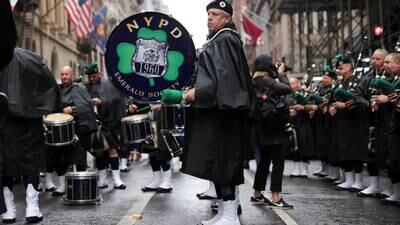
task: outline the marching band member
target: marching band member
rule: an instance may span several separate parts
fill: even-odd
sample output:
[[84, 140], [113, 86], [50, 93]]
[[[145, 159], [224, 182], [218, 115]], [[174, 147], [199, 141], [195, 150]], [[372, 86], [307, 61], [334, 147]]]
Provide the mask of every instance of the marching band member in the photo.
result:
[[[126, 185], [122, 181], [120, 176], [119, 159], [118, 150], [124, 151], [119, 138], [121, 130], [121, 118], [126, 115], [124, 98], [121, 95], [115, 88], [109, 80], [102, 79], [96, 62], [86, 65], [85, 73], [88, 75], [89, 82], [86, 86], [90, 94], [93, 103], [97, 109], [98, 117], [102, 125], [102, 131], [110, 147], [106, 152], [97, 153], [96, 158], [96, 166], [99, 172], [99, 187], [104, 188], [108, 187], [107, 176], [107, 163], [111, 165], [113, 184], [114, 182], [114, 189], [126, 189]], [[108, 156], [108, 162], [106, 161]]]
[[247, 152], [250, 148], [250, 125], [249, 121], [256, 103], [256, 98], [241, 41], [237, 32], [233, 29], [234, 25], [232, 20], [233, 8], [226, 0], [216, 0], [207, 4], [209, 39], [199, 56], [194, 88], [188, 90], [184, 97], [185, 102], [192, 103], [190, 111], [186, 114], [185, 135], [185, 144], [182, 171], [187, 174], [214, 182], [219, 200], [217, 216], [208, 221], [202, 221], [202, 224], [225, 225], [236, 225], [240, 224], [237, 212], [239, 202], [236, 186], [244, 183], [243, 164]]
[[0, 91], [4, 92], [8, 97], [10, 101], [8, 114], [0, 130], [0, 151], [4, 158], [3, 165], [3, 173], [4, 195], [7, 211], [1, 215], [4, 223], [14, 223], [16, 220], [16, 209], [14, 204], [13, 181], [13, 176], [23, 176], [23, 183], [26, 189], [26, 222], [34, 223], [44, 220], [39, 208], [39, 193], [38, 189], [39, 181], [39, 172], [44, 169], [45, 148], [44, 141], [42, 119], [43, 115], [58, 111], [59, 103], [59, 89], [52, 73], [42, 61], [39, 56], [27, 50], [16, 48], [14, 51], [14, 58], [0, 74]]
[[[387, 135], [387, 147], [388, 145], [386, 161], [388, 169], [388, 175], [391, 181], [392, 191], [386, 199], [385, 197], [382, 201], [387, 204], [399, 204], [400, 200], [400, 153], [399, 149], [400, 125], [399, 119], [400, 113], [400, 97], [397, 96], [393, 113], [390, 121], [390, 125], [388, 131], [390, 131], [384, 135]], [[391, 53], [385, 57], [384, 63], [384, 67], [390, 77], [397, 80], [400, 75], [400, 53]], [[373, 96], [371, 100], [375, 101], [379, 108], [389, 102], [393, 102], [393, 98], [389, 96], [383, 95], [379, 95], [377, 96]], [[398, 84], [394, 86], [397, 90], [400, 88]]]
[[[74, 76], [72, 68], [68, 66], [64, 66], [60, 71], [61, 84], [60, 86], [62, 112], [74, 116], [76, 132], [78, 139], [74, 144], [65, 146], [55, 147], [49, 147], [47, 154], [47, 170], [45, 178], [45, 185], [46, 191], [53, 191], [52, 196], [62, 196], [65, 191], [65, 175], [69, 166], [72, 164], [76, 165], [77, 171], [85, 171], [87, 166], [86, 159], [86, 152], [90, 150], [90, 134], [97, 130], [96, 116], [94, 112], [94, 108], [89, 94], [85, 86], [79, 83], [73, 82]], [[55, 168], [58, 176], [59, 186], [55, 189], [53, 182], [51, 179], [53, 170]]]
[[[314, 110], [315, 134], [316, 150], [318, 151], [318, 155], [321, 161], [322, 167], [320, 171], [313, 174], [319, 177], [325, 177], [332, 180], [338, 179], [336, 170], [333, 166], [329, 159], [330, 138], [332, 134], [330, 132], [330, 120], [327, 108], [327, 104], [331, 94], [333, 82], [336, 78], [336, 74], [333, 70], [330, 65], [326, 65], [323, 73], [321, 82], [317, 90], [316, 97], [322, 98], [319, 100], [317, 99], [310, 103], [314, 105], [311, 105], [313, 112]], [[311, 95], [308, 98], [310, 102], [314, 95]]]
[[316, 156], [314, 142], [314, 135], [309, 113], [309, 109], [307, 103], [307, 98], [306, 93], [302, 93], [300, 81], [296, 78], [292, 77], [289, 80], [292, 92], [293, 91], [292, 100], [289, 104], [291, 105], [290, 110], [293, 123], [296, 130], [298, 143], [298, 150], [294, 152], [293, 158], [294, 164], [294, 169], [290, 176], [293, 177], [308, 177], [308, 169], [309, 159]]
[[149, 153], [149, 159], [153, 174], [151, 181], [146, 185], [142, 189], [143, 192], [155, 191], [159, 193], [167, 193], [171, 192], [173, 188], [172, 183], [172, 176], [171, 161], [172, 157], [171, 154], [167, 148], [165, 143], [162, 139], [160, 130], [161, 124], [161, 116], [160, 112], [161, 108], [161, 104], [155, 104], [151, 105], [151, 109], [154, 119], [156, 123], [157, 140], [153, 140], [157, 142], [157, 149]]
[[[367, 167], [369, 175], [370, 185], [365, 189], [358, 193], [358, 196], [372, 196], [379, 195], [380, 191], [379, 178], [379, 169], [385, 168], [385, 159], [387, 148], [386, 133], [389, 127], [390, 120], [393, 109], [393, 104], [389, 102], [388, 103], [379, 105], [379, 109], [377, 110], [370, 108], [371, 120], [371, 125], [374, 129], [375, 135], [374, 145], [370, 146], [369, 159], [367, 163]], [[359, 88], [364, 98], [371, 102], [370, 106], [377, 107], [376, 102], [371, 99], [374, 94], [376, 99], [376, 88], [375, 90], [369, 85], [374, 79], [382, 77], [386, 73], [384, 69], [384, 62], [385, 58], [388, 53], [385, 49], [378, 49], [374, 51], [371, 61], [372, 70], [361, 79]], [[394, 76], [389, 76], [384, 78], [393, 80]], [[387, 197], [390, 195], [386, 193]]]
[[336, 186], [336, 190], [346, 190], [359, 191], [363, 189], [362, 176], [362, 164], [367, 159], [368, 153], [368, 119], [367, 112], [368, 102], [359, 96], [356, 89], [358, 85], [357, 78], [353, 74], [353, 68], [351, 60], [348, 56], [342, 55], [338, 55], [337, 57], [336, 69], [343, 78], [341, 84], [335, 88], [332, 94], [333, 100], [330, 106], [329, 111], [330, 115], [334, 117], [335, 121], [334, 140], [338, 160], [341, 164], [345, 173], [345, 182], [342, 183]]
[[[17, 38], [17, 34], [15, 25], [11, 9], [10, 2], [8, 1], [0, 1], [0, 14], [3, 15], [3, 19], [0, 22], [0, 27], [3, 27], [4, 34], [0, 38], [0, 72], [12, 59], [14, 54], [13, 53], [16, 43]], [[7, 97], [4, 93], [0, 92], [0, 127], [6, 116], [8, 107], [8, 102]], [[4, 200], [3, 191], [3, 184], [2, 173], [0, 173], [0, 213], [6, 212], [6, 208]], [[0, 156], [0, 161], [3, 161], [1, 154]]]

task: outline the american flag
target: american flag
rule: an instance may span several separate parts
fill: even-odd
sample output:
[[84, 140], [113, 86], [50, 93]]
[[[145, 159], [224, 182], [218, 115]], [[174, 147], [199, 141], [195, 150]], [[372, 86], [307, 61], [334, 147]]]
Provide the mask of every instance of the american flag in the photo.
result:
[[78, 37], [82, 37], [88, 34], [92, 31], [92, 4], [91, 0], [67, 0], [65, 5], [64, 7], [68, 15], [70, 20], [73, 24], [75, 28]]

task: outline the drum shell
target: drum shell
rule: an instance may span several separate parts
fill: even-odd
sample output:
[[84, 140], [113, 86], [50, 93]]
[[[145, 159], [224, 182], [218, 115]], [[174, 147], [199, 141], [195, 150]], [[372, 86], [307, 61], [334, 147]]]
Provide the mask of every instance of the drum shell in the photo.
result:
[[145, 153], [150, 153], [158, 150], [158, 144], [159, 138], [158, 136], [157, 125], [156, 121], [152, 121], [150, 122], [152, 135], [152, 140], [148, 140], [147, 142], [143, 143], [142, 144], [142, 152]]
[[152, 134], [151, 129], [150, 122], [149, 118], [143, 118], [145, 119], [126, 120], [122, 119], [121, 123], [122, 129], [122, 134], [123, 140], [125, 144], [129, 144], [142, 143], [152, 139]]
[[98, 175], [94, 172], [70, 172], [65, 175], [66, 193], [64, 196], [64, 200], [66, 203], [77, 204], [82, 204], [93, 203], [98, 202], [101, 198], [98, 183]]
[[65, 121], [60, 122], [54, 121], [43, 121], [44, 135], [44, 137], [46, 145], [53, 146], [63, 146], [73, 144], [75, 141], [75, 123], [73, 119], [72, 117], [72, 119]]
[[169, 130], [175, 132], [182, 132], [184, 128], [185, 124], [185, 106], [180, 104], [162, 104], [161, 107], [161, 129], [164, 130]]

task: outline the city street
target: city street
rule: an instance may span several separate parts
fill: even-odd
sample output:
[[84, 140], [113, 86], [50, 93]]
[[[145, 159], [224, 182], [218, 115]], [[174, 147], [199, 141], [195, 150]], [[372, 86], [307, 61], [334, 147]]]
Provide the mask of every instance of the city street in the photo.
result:
[[[83, 225], [200, 225], [216, 215], [215, 200], [201, 200], [196, 196], [209, 188], [210, 182], [180, 172], [181, 162], [175, 157], [169, 165], [170, 152], [174, 157], [184, 153], [185, 173], [215, 181], [217, 195], [225, 200], [216, 225], [400, 225], [400, 0], [387, 1], [355, 0], [194, 0], [0, 0], [1, 27], [0, 56], [0, 175], [2, 224]], [[243, 159], [255, 148], [259, 149], [256, 156], [261, 163], [256, 177], [257, 161], [251, 160], [241, 175]], [[137, 161], [131, 162], [127, 171], [127, 154], [131, 151], [147, 152]], [[273, 182], [269, 176], [264, 195], [260, 197], [270, 160], [273, 164]], [[54, 171], [53, 180], [60, 190], [52, 184], [49, 173], [43, 174], [38, 183], [38, 172]], [[236, 211], [238, 198], [243, 212], [237, 218]], [[87, 172], [67, 174], [64, 182], [65, 171], [84, 171], [87, 166]], [[239, 197], [234, 191], [244, 178]], [[295, 162], [285, 159], [288, 151]], [[319, 159], [324, 162], [324, 174], [320, 174], [322, 165]], [[322, 177], [329, 171], [330, 181]], [[360, 197], [356, 194], [383, 197]]]
[[[140, 162], [132, 164], [130, 173], [123, 174], [123, 178], [127, 185], [127, 190], [115, 190], [111, 189], [112, 182], [108, 189], [102, 190], [103, 202], [98, 205], [72, 206], [65, 205], [61, 198], [51, 197], [50, 193], [41, 193], [40, 198], [40, 205], [44, 220], [39, 224], [58, 225], [88, 225], [92, 224], [103, 225], [131, 225], [135, 224], [142, 225], [191, 225], [199, 224], [201, 220], [210, 218], [214, 215], [210, 208], [212, 201], [208, 200], [198, 200], [195, 194], [207, 189], [208, 182], [175, 172], [173, 176], [174, 190], [169, 194], [142, 193], [140, 189], [151, 177], [151, 170], [146, 159]], [[322, 225], [340, 224], [379, 225], [393, 225], [400, 224], [400, 207], [382, 205], [379, 200], [370, 198], [360, 198], [354, 193], [336, 191], [331, 184], [323, 181], [319, 178], [312, 177], [308, 179], [300, 178], [289, 178], [288, 175], [292, 162], [286, 162], [283, 192], [284, 199], [295, 207], [293, 210], [270, 209], [268, 206], [252, 205], [249, 200], [252, 193], [252, 183], [254, 175], [255, 162], [250, 162], [250, 170], [245, 170], [246, 183], [240, 186], [240, 197], [243, 213], [240, 218], [242, 225], [273, 225], [288, 224], [311, 225], [315, 224]], [[25, 197], [21, 189], [22, 185], [18, 185], [15, 190], [17, 211], [17, 224], [25, 224], [24, 218], [25, 214]], [[311, 163], [310, 171], [317, 170], [319, 165], [316, 161]], [[364, 180], [365, 185], [368, 180]], [[269, 192], [264, 195], [269, 196]]]

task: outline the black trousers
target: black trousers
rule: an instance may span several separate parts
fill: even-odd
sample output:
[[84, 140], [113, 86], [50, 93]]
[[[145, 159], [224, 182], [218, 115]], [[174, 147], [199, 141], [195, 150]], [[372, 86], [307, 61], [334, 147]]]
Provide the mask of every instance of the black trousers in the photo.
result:
[[399, 171], [397, 171], [393, 168], [388, 168], [388, 176], [390, 179], [392, 183], [392, 184], [399, 183], [400, 181], [400, 175]]
[[354, 170], [355, 173], [362, 173], [363, 167], [363, 163], [362, 161], [358, 161], [355, 160], [351, 161], [345, 161], [341, 162], [342, 167], [344, 170], [344, 172], [350, 172]]
[[266, 182], [269, 172], [269, 168], [272, 161], [273, 168], [272, 166], [271, 181], [270, 190], [273, 192], [282, 192], [282, 182], [284, 167], [285, 145], [272, 145], [270, 146], [261, 146], [259, 150], [260, 154], [260, 161], [257, 167], [253, 188], [258, 191], [265, 191]]
[[90, 134], [82, 134], [77, 132], [79, 140], [78, 142], [72, 145], [62, 146], [58, 147], [54, 147], [48, 146], [47, 149], [47, 168], [46, 172], [52, 173], [54, 169], [59, 177], [66, 173], [68, 168], [71, 164], [75, 164], [78, 171], [86, 171], [87, 161], [86, 156], [87, 152], [90, 148]]

